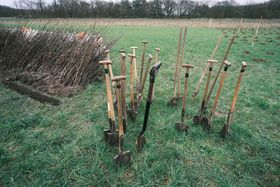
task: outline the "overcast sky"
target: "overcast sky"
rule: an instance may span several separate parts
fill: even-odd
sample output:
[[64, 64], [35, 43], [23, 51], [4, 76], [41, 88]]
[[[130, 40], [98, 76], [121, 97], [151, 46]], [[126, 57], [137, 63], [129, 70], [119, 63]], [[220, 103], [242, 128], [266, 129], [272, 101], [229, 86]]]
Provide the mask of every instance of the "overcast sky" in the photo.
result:
[[[0, 5], [4, 5], [12, 7], [14, 7], [14, 1], [16, 0], [0, 0]], [[270, 1], [268, 0], [236, 0], [238, 3], [243, 4], [249, 4], [251, 2], [261, 2]], [[44, 1], [49, 3], [53, 1], [54, 0], [44, 0]], [[211, 1], [224, 1], [222, 0], [208, 0]], [[121, 1], [119, 0], [109, 0], [115, 2], [117, 1]], [[204, 1], [208, 1], [206, 0], [201, 0]], [[193, 1], [197, 1], [199, 0], [195, 0]]]

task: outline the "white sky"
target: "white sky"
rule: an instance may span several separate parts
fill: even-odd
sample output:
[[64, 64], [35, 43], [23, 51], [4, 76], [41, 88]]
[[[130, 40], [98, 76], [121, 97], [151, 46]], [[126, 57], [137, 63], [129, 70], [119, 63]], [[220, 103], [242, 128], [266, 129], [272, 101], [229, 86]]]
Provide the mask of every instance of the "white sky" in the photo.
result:
[[[249, 4], [251, 2], [261, 2], [270, 1], [268, 0], [235, 0], [240, 4]], [[0, 5], [4, 5], [12, 7], [14, 7], [14, 1], [16, 0], [0, 0]], [[53, 1], [54, 0], [43, 0], [48, 3], [49, 3]], [[215, 2], [218, 1], [224, 1], [222, 0], [208, 0], [211, 1]], [[119, 0], [109, 0], [112, 1], [121, 1]], [[201, 0], [204, 1], [209, 1], [207, 0]], [[193, 1], [197, 1], [199, 0], [195, 0]]]

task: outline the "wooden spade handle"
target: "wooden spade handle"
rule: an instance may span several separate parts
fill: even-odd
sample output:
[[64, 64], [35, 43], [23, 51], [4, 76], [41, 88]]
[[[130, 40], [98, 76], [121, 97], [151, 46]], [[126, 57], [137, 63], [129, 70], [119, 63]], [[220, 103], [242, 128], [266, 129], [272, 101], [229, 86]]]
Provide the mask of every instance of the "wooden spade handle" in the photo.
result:
[[[193, 98], [198, 94], [199, 90], [200, 87], [204, 77], [209, 65], [209, 63], [207, 63], [204, 68], [201, 74], [201, 76], [198, 82], [194, 92], [193, 92], [192, 96]], [[213, 49], [210, 59], [213, 59], [216, 53], [217, 49], [218, 49], [225, 34], [224, 31], [221, 36], [219, 38], [214, 49]]]
[[133, 55], [129, 55], [130, 57], [130, 93], [131, 107], [134, 112], [135, 108], [134, 103], [135, 105], [134, 98], [134, 72], [133, 59], [136, 57]]
[[209, 68], [207, 69], [209, 69], [209, 73], [208, 74], [206, 83], [203, 95], [203, 102], [202, 100], [203, 104], [202, 104], [203, 106], [205, 102], [207, 97], [208, 91], [209, 86], [211, 77], [214, 64], [218, 62], [218, 61], [213, 59], [209, 59], [207, 62]]
[[107, 65], [112, 64], [112, 61], [108, 60], [102, 60], [104, 61], [99, 61], [99, 64]]
[[158, 59], [160, 48], [155, 48], [156, 53], [155, 58], [155, 63], [158, 63]]
[[184, 57], [185, 46], [186, 40], [187, 31], [187, 27], [185, 27], [184, 31], [184, 35], [182, 47], [182, 51], [181, 55], [179, 72], [178, 75], [179, 73], [178, 77], [179, 75], [178, 84], [178, 89], [177, 96], [180, 97], [181, 93], [181, 79], [180, 77], [181, 73], [181, 69]]
[[118, 81], [125, 80], [127, 78], [124, 76], [116, 76], [111, 79], [113, 81]]
[[212, 92], [215, 86], [217, 80], [221, 71], [223, 66], [223, 62], [226, 61], [232, 46], [234, 41], [235, 41], [236, 35], [234, 35], [231, 39], [227, 49], [224, 56], [222, 61], [221, 62], [220, 66], [214, 80], [213, 81], [211, 85], [211, 87], [207, 96], [206, 103], [205, 101], [205, 105], [206, 107], [208, 103], [212, 94]]
[[254, 35], [252, 41], [252, 47], [253, 47], [255, 40], [259, 30], [262, 20], [263, 17], [261, 16], [260, 20], [257, 27]]
[[126, 74], [125, 59], [126, 57], [124, 53], [121, 53], [120, 61], [121, 69], [121, 75], [123, 76], [127, 75]]
[[112, 92], [111, 87], [111, 83], [109, 75], [109, 70], [108, 65], [109, 61], [101, 61], [98, 63], [103, 64], [104, 64], [104, 69], [106, 85], [107, 95], [107, 99], [108, 105], [107, 103], [108, 109], [109, 114], [110, 112], [110, 116], [113, 122], [114, 120], [115, 122], [115, 115], [113, 105]]
[[173, 96], [175, 99], [176, 95], [176, 88], [178, 76], [178, 69], [180, 57], [179, 58], [180, 52], [181, 43], [182, 33], [182, 28], [180, 28], [180, 31], [178, 43], [178, 47], [176, 61], [176, 67], [174, 77], [173, 92]]
[[150, 65], [152, 61], [152, 56], [153, 55], [149, 54], [149, 58], [148, 63], [143, 76], [143, 79], [140, 90], [140, 93], [143, 93], [144, 88], [145, 84], [149, 69]]
[[193, 65], [187, 64], [182, 65], [183, 68], [186, 68], [185, 78], [184, 89], [183, 99], [182, 102], [183, 102], [182, 107], [185, 111], [186, 107], [186, 99], [188, 92], [188, 83], [189, 71], [192, 67], [193, 69]]
[[140, 84], [139, 82], [140, 86], [141, 87], [143, 79], [143, 73], [145, 58], [145, 56], [147, 44], [149, 42], [145, 41], [142, 41], [143, 45], [143, 48], [141, 60], [140, 75]]
[[126, 78], [123, 76], [118, 76], [120, 77], [116, 77], [115, 76], [114, 81], [116, 81], [117, 103], [118, 112], [118, 116], [119, 132], [119, 137], [123, 136], [124, 135], [123, 122], [123, 117], [122, 102], [121, 91], [121, 87], [120, 80], [124, 80]]
[[137, 68], [136, 55], [136, 51], [137, 47], [131, 47], [132, 51], [132, 55], [134, 56], [133, 60], [134, 72], [134, 79], [137, 80], [137, 76], [138, 78], [137, 73]]
[[[126, 115], [127, 117], [126, 112], [126, 80], [122, 80], [124, 81], [121, 81], [121, 89], [122, 95], [121, 93], [122, 99], [122, 106], [124, 118], [126, 119]], [[120, 59], [121, 65], [121, 74], [122, 76], [126, 76], [126, 68], [125, 59], [126, 57], [124, 53], [121, 53], [121, 61]]]
[[247, 65], [247, 63], [243, 61], [242, 63], [242, 67], [238, 78], [237, 84], [235, 88], [233, 99], [232, 104], [230, 109], [230, 113], [233, 113], [234, 111], [234, 110], [236, 103], [240, 87], [243, 76], [244, 71], [245, 72]]
[[211, 115], [214, 115], [216, 111], [216, 109], [218, 105], [219, 98], [221, 93], [224, 82], [227, 75], [227, 71], [229, 66], [230, 66], [230, 63], [226, 61], [224, 61], [224, 71], [222, 72], [220, 81], [219, 85], [215, 98], [214, 103], [212, 109], [212, 111]]

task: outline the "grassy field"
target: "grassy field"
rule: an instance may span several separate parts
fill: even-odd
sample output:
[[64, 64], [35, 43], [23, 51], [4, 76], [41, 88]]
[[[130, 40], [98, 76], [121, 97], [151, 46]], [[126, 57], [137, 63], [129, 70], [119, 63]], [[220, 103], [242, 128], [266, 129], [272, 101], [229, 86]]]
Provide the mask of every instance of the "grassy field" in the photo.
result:
[[[192, 116], [196, 114], [201, 102], [202, 92], [193, 100], [188, 95], [187, 102], [188, 123], [191, 127], [189, 134], [179, 133], [175, 130], [174, 125], [180, 118], [181, 106], [171, 107], [166, 105], [172, 94], [172, 82], [176, 57], [178, 34], [178, 28], [173, 27], [119, 26], [109, 26], [104, 34], [108, 38], [117, 38], [118, 40], [112, 49], [113, 70], [115, 75], [119, 74], [119, 57], [118, 50], [123, 48], [129, 51], [131, 46], [138, 46], [137, 56], [141, 53], [141, 40], [149, 40], [148, 52], [154, 54], [154, 48], [160, 47], [160, 59], [163, 64], [155, 83], [155, 97], [151, 110], [148, 129], [146, 135], [147, 143], [142, 154], [136, 154], [135, 141], [143, 122], [145, 103], [143, 102], [139, 110], [139, 114], [136, 121], [128, 121], [128, 132], [125, 138], [125, 150], [131, 150], [133, 155], [133, 162], [131, 166], [117, 167], [113, 162], [113, 158], [117, 153], [117, 149], [106, 145], [103, 140], [103, 130], [108, 127], [106, 111], [105, 83], [102, 81], [94, 83], [78, 94], [72, 97], [60, 97], [63, 103], [57, 107], [40, 103], [29, 98], [7, 89], [0, 83], [0, 186], [155, 186], [159, 185], [170, 186], [280, 186], [280, 130], [279, 126], [280, 96], [280, 29], [261, 29], [255, 47], [251, 48], [251, 41], [254, 30], [242, 30], [234, 45], [228, 60], [232, 63], [229, 72], [218, 108], [219, 113], [224, 113], [228, 111], [237, 77], [241, 67], [241, 61], [245, 60], [248, 64], [241, 87], [230, 135], [224, 141], [220, 136], [220, 131], [227, 116], [219, 116], [214, 119], [213, 130], [208, 134], [200, 126], [192, 125]], [[198, 27], [200, 28], [189, 28], [188, 33], [184, 63], [192, 63], [195, 67], [190, 74], [190, 92], [193, 92], [203, 67], [210, 55], [222, 30]], [[215, 58], [221, 60], [233, 30], [227, 30], [227, 36], [224, 40]], [[213, 95], [210, 105], [212, 107]]]

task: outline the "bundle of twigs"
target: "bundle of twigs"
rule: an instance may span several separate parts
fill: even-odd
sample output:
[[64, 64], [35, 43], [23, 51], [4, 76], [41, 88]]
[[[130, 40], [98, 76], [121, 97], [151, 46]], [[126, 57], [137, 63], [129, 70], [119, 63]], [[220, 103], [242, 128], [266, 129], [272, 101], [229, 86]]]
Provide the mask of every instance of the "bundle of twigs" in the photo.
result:
[[[40, 31], [35, 31], [30, 29], [23, 28], [19, 29], [0, 29], [0, 65], [3, 70], [12, 70], [16, 72], [14, 77], [40, 90], [55, 94], [69, 95], [67, 88], [74, 87], [82, 87], [94, 80], [100, 75], [102, 68], [98, 63], [98, 61], [104, 59], [104, 51], [112, 44], [104, 44], [102, 37], [98, 34], [89, 34], [82, 32], [77, 34], [73, 33], [50, 32]], [[51, 90], [54, 88], [59, 88], [64, 89], [64, 92]]]

